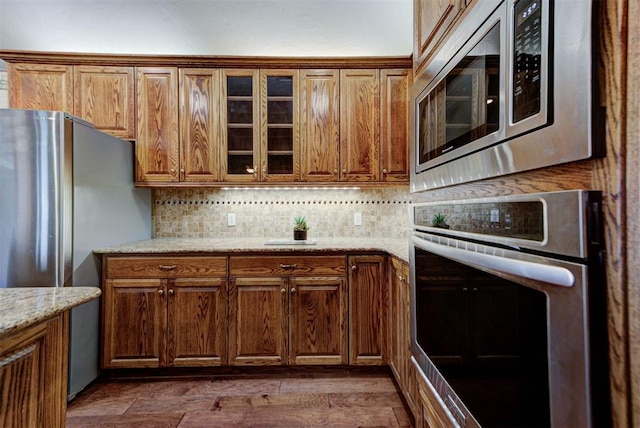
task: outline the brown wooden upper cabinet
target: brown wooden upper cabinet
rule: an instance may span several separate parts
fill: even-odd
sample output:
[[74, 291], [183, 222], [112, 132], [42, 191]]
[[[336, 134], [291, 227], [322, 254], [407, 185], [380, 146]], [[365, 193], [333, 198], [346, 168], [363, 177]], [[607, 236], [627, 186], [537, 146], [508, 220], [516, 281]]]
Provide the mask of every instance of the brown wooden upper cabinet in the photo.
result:
[[340, 70], [340, 146], [341, 166], [340, 181], [377, 181], [379, 176], [380, 116], [379, 93], [379, 70], [358, 69], [354, 70]]
[[174, 67], [157, 68], [151, 67], [138, 67], [136, 71], [137, 86], [136, 95], [138, 118], [136, 149], [136, 182], [179, 182], [179, 152], [178, 129], [178, 70]]
[[73, 66], [74, 78], [74, 110], [76, 115], [92, 123], [95, 127], [116, 137], [131, 140], [136, 138], [135, 131], [135, 119], [134, 108], [135, 92], [134, 67]]
[[222, 168], [224, 181], [252, 182], [256, 181], [275, 182], [290, 182], [299, 180], [299, 129], [298, 70], [223, 70], [222, 87]]
[[73, 67], [65, 65], [8, 63], [7, 67], [9, 80], [9, 108], [44, 110], [64, 111], [70, 113], [74, 113], [73, 102]]
[[12, 108], [50, 110], [67, 112], [90, 122], [98, 129], [116, 137], [130, 140], [135, 139], [134, 86], [134, 67], [96, 66], [81, 66], [37, 64], [8, 63], [9, 85], [9, 106]]
[[338, 181], [340, 176], [339, 172], [340, 162], [340, 75], [339, 70], [301, 70], [300, 74], [301, 86], [300, 94], [301, 100], [301, 181], [314, 182]]
[[180, 130], [180, 181], [206, 183], [220, 181], [220, 98], [219, 94], [220, 82], [220, 69], [200, 68], [198, 69], [180, 69], [180, 112], [179, 116]]
[[382, 69], [380, 73], [381, 94], [380, 153], [380, 180], [388, 182], [407, 182], [409, 178], [409, 110], [408, 93], [412, 79], [410, 69]]
[[414, 48], [413, 52], [414, 66], [414, 71], [418, 71], [424, 66], [439, 47], [443, 39], [456, 24], [465, 10], [473, 5], [478, 0], [414, 0]]

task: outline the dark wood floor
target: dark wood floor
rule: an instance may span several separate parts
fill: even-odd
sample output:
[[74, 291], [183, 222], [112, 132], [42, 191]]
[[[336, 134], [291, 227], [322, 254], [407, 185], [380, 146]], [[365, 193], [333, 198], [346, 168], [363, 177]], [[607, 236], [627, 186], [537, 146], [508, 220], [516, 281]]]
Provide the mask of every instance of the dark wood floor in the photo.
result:
[[211, 376], [199, 379], [145, 380], [98, 380], [69, 404], [67, 415], [67, 427], [77, 428], [128, 427], [317, 427], [411, 427], [409, 416], [390, 376], [385, 373], [350, 373], [314, 375], [307, 373], [284, 376]]

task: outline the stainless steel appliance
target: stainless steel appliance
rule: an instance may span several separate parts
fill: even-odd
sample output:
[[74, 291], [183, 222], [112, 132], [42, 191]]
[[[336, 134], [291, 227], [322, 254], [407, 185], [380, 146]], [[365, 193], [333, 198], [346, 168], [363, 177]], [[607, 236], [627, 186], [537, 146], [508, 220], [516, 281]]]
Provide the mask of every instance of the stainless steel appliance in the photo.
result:
[[410, 239], [412, 346], [412, 356], [414, 363], [449, 413], [452, 423], [463, 427], [522, 426], [583, 427], [610, 426], [606, 298], [601, 221], [601, 193], [592, 191], [566, 191], [446, 202], [418, 202], [412, 207], [413, 231]]
[[[0, 109], [0, 288], [25, 287], [99, 286], [101, 277], [100, 262], [92, 253], [94, 248], [149, 238], [151, 234], [151, 195], [148, 189], [133, 188], [133, 145], [96, 130], [91, 124], [61, 112]], [[69, 400], [99, 375], [99, 336], [100, 304], [95, 300], [71, 310], [69, 358]]]
[[603, 108], [599, 106], [595, 54], [598, 41], [597, 25], [592, 26], [595, 2], [588, 0], [483, 0], [475, 4], [417, 79], [412, 89], [412, 159], [411, 190], [415, 192], [593, 157], [604, 156]]

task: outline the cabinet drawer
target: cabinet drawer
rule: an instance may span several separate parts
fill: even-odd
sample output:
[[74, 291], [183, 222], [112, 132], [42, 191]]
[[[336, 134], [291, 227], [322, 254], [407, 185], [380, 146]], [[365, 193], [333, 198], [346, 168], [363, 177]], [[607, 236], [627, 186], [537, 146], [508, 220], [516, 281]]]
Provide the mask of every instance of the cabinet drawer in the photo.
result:
[[324, 256], [320, 255], [312, 256], [303, 256], [290, 255], [286, 256], [266, 256], [244, 257], [230, 257], [230, 276], [342, 276], [346, 275], [346, 256]]
[[144, 256], [128, 256], [126, 257], [106, 257], [105, 268], [107, 278], [163, 278], [186, 277], [192, 278], [197, 277], [225, 277], [227, 274], [227, 257], [223, 256], [217, 257], [206, 257], [184, 256], [179, 257], [171, 256], [150, 257]]

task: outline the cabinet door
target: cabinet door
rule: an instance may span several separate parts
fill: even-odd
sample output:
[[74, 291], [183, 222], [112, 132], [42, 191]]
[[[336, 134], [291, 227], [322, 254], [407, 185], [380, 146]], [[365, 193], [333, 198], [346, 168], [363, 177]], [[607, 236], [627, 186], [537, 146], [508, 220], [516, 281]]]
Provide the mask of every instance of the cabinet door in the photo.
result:
[[260, 180], [260, 115], [258, 70], [231, 70], [222, 70], [221, 92], [222, 96], [221, 123], [222, 155], [221, 163], [223, 181], [247, 182]]
[[9, 108], [62, 111], [73, 114], [73, 67], [62, 65], [8, 63], [7, 67], [9, 80]]
[[289, 286], [290, 298], [290, 318], [289, 322], [290, 340], [290, 364], [347, 364], [348, 349], [347, 344], [347, 287], [345, 278], [291, 278]]
[[165, 346], [164, 339], [167, 314], [165, 293], [166, 289], [166, 281], [158, 279], [116, 279], [105, 281], [103, 304], [103, 368], [132, 368], [159, 367], [165, 365]]
[[230, 317], [229, 334], [229, 365], [276, 365], [287, 364], [288, 337], [287, 312], [288, 304], [287, 279], [272, 278], [234, 278], [230, 279], [229, 306]]
[[261, 123], [261, 161], [260, 172], [262, 181], [283, 182], [299, 181], [300, 171], [299, 125], [299, 74], [297, 70], [260, 70], [260, 77]]
[[339, 181], [340, 120], [339, 83], [339, 70], [301, 70], [300, 74], [301, 120], [301, 180], [314, 182], [333, 181]]
[[383, 304], [384, 256], [354, 256], [349, 258], [350, 271], [349, 280], [349, 310], [350, 326], [349, 330], [350, 354], [349, 360], [350, 364], [361, 365], [381, 365], [385, 363], [383, 357], [383, 342], [384, 328], [382, 323], [384, 318], [383, 313]]
[[44, 394], [45, 376], [45, 361], [44, 343], [47, 325], [43, 323], [38, 325], [9, 338], [3, 338], [0, 347], [0, 427], [30, 427], [43, 426], [43, 413], [45, 402]]
[[411, 77], [411, 71], [406, 69], [380, 70], [381, 96], [381, 129], [380, 156], [381, 180], [389, 182], [406, 182], [409, 178], [409, 112], [408, 93]]
[[340, 70], [340, 149], [341, 181], [377, 181], [379, 176], [380, 111], [379, 100], [379, 70]]
[[404, 391], [406, 376], [403, 358], [405, 357], [404, 347], [405, 331], [404, 318], [405, 312], [409, 309], [403, 307], [403, 282], [401, 266], [395, 259], [390, 259], [389, 268], [389, 274], [388, 313], [389, 330], [388, 335], [388, 362], [400, 388]]
[[180, 121], [180, 181], [191, 182], [212, 182], [219, 181], [220, 175], [219, 162], [220, 150], [219, 102], [220, 72], [216, 69], [180, 69]]
[[95, 127], [116, 137], [131, 140], [136, 138], [135, 127], [135, 116], [134, 67], [129, 67], [74, 66], [74, 111], [76, 115], [92, 123]]
[[137, 100], [138, 122], [136, 149], [136, 180], [140, 182], [173, 182], [178, 181], [179, 144], [178, 137], [178, 77], [176, 68], [157, 68], [139, 67], [136, 72], [137, 76]]
[[227, 361], [227, 294], [226, 279], [216, 278], [196, 278], [190, 279], [181, 278], [169, 281], [168, 290], [167, 362], [169, 366], [204, 366], [225, 365]]
[[464, 10], [466, 6], [465, 0], [414, 0], [414, 48], [413, 52], [414, 64], [414, 71], [419, 69], [428, 62], [432, 55], [436, 51], [444, 37], [454, 25]]

